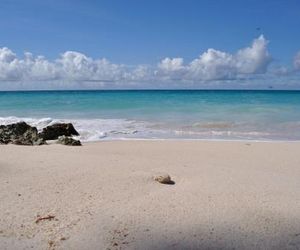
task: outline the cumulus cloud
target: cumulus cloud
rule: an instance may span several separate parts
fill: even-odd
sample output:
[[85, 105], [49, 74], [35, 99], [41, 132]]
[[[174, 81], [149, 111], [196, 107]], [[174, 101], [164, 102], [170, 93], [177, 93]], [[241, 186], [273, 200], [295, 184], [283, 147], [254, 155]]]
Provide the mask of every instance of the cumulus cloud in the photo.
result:
[[182, 79], [195, 80], [223, 80], [244, 77], [253, 74], [261, 74], [266, 72], [268, 66], [271, 61], [271, 57], [267, 49], [268, 41], [261, 35], [260, 37], [254, 40], [251, 46], [240, 50], [235, 54], [231, 54], [210, 48], [205, 52], [188, 64], [184, 66], [182, 58], [173, 58], [175, 59], [166, 58], [158, 65], [163, 75], [168, 76], [172, 78], [176, 73], [177, 78], [180, 71]]
[[95, 60], [81, 53], [72, 51], [68, 51], [61, 55], [61, 57], [56, 62], [55, 66], [60, 70], [61, 78], [65, 79], [81, 81], [88, 80], [118, 80], [122, 79], [124, 74], [126, 74], [126, 70], [125, 70], [124, 66], [110, 63], [107, 59], [101, 59]]
[[52, 63], [51, 63], [41, 56], [35, 57], [29, 52], [24, 53], [24, 59], [18, 59], [15, 53], [5, 47], [0, 50], [0, 80], [4, 81], [8, 81], [35, 80], [50, 80], [58, 77], [57, 67]]
[[0, 80], [5, 81], [5, 80], [10, 81], [12, 80], [17, 81], [39, 81], [56, 80], [65, 81], [73, 80], [77, 81], [108, 80], [117, 80], [121, 79], [124, 72], [124, 67], [121, 65], [111, 64], [108, 60], [104, 59], [94, 60], [79, 52], [68, 51], [62, 54], [59, 58], [52, 62], [41, 56], [34, 57], [31, 53], [27, 52], [24, 54], [24, 58], [20, 59], [12, 51], [5, 47], [0, 50]]
[[260, 37], [254, 40], [252, 46], [250, 47], [239, 50], [235, 56], [236, 65], [238, 72], [239, 73], [246, 74], [250, 74], [265, 73], [269, 64], [271, 61], [271, 57], [267, 49], [267, 46], [268, 42], [264, 37], [262, 34]]
[[162, 60], [158, 65], [159, 68], [164, 71], [169, 72], [171, 71], [174, 72], [178, 71], [184, 68], [183, 63], [183, 58], [177, 58], [169, 59], [171, 58], [166, 58]]
[[19, 74], [15, 61], [16, 61], [16, 56], [12, 51], [5, 47], [4, 48], [0, 48], [0, 79], [6, 79], [13, 78], [18, 74]]
[[[35, 56], [28, 52], [21, 58], [8, 48], [0, 48], [0, 78], [1, 82], [9, 81], [26, 83], [33, 82], [42, 82], [49, 81], [49, 85], [58, 82], [63, 86], [66, 82], [75, 82], [84, 86], [102, 87], [104, 83], [110, 86], [132, 86], [132, 84], [142, 86], [146, 84], [150, 85], [155, 82], [161, 84], [165, 83], [172, 84], [172, 82], [181, 83], [191, 83], [195, 84], [207, 82], [223, 80], [224, 82], [239, 79], [248, 79], [255, 76], [265, 74], [272, 59], [267, 47], [268, 42], [262, 35], [255, 39], [249, 47], [243, 48], [234, 53], [229, 53], [211, 48], [189, 62], [185, 63], [183, 57], [171, 58], [167, 57], [154, 66], [144, 65], [130, 66], [112, 63], [104, 58], [98, 59], [94, 59], [76, 51], [67, 51], [59, 56], [56, 60], [51, 61], [42, 56]], [[300, 51], [296, 56], [294, 62], [294, 68], [300, 70]]]
[[196, 79], [203, 80], [201, 79], [207, 80], [228, 79], [234, 77], [236, 74], [236, 69], [234, 64], [234, 60], [233, 56], [227, 53], [223, 52], [213, 49], [209, 49], [200, 56], [200, 57], [194, 60], [188, 65], [187, 70], [187, 77], [193, 79], [198, 80]]

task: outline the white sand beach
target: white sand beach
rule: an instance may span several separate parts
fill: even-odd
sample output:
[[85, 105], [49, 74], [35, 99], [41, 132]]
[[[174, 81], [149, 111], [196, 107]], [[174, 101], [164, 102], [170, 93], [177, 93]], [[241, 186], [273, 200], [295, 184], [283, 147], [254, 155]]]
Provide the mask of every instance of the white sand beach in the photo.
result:
[[[59, 145], [29, 146], [0, 145], [0, 249], [148, 249], [300, 249], [300, 142], [258, 142], [168, 141], [105, 141], [85, 144], [81, 147], [71, 147]], [[169, 173], [176, 185], [166, 185], [155, 182], [152, 177], [161, 172]], [[52, 219], [42, 218], [51, 215]]]

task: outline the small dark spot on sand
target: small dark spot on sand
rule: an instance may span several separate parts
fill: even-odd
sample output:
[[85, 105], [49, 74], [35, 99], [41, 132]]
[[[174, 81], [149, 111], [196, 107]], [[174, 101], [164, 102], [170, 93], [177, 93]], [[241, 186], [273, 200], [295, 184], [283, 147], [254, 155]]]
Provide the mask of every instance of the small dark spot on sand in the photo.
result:
[[54, 241], [50, 240], [49, 239], [48, 243], [50, 247], [54, 245]]

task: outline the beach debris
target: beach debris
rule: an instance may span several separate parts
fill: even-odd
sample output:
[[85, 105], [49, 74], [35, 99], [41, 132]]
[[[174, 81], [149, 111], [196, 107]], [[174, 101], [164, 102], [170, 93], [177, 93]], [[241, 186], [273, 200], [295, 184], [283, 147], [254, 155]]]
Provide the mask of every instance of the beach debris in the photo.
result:
[[51, 125], [44, 128], [43, 129], [41, 133], [39, 133], [40, 138], [41, 138], [44, 140], [55, 140], [64, 135], [65, 136], [71, 136], [73, 135], [78, 136], [79, 134], [75, 129], [72, 123], [58, 123]]
[[81, 140], [76, 140], [70, 137], [64, 136], [60, 136], [57, 141], [57, 143], [64, 145], [73, 146], [80, 146], [82, 145], [80, 141]]
[[10, 144], [8, 143], [19, 145], [40, 145], [45, 144], [45, 141], [39, 137], [38, 132], [36, 127], [33, 127], [24, 122], [17, 122], [19, 123], [15, 123], [7, 125], [0, 125], [0, 144]]
[[42, 217], [38, 217], [35, 222], [36, 223], [38, 223], [43, 220], [51, 220], [55, 218], [55, 216], [53, 215], [49, 215]]
[[172, 180], [171, 179], [170, 175], [166, 174], [160, 174], [156, 176], [155, 175], [154, 180], [162, 184], [167, 184], [172, 185], [176, 183]]

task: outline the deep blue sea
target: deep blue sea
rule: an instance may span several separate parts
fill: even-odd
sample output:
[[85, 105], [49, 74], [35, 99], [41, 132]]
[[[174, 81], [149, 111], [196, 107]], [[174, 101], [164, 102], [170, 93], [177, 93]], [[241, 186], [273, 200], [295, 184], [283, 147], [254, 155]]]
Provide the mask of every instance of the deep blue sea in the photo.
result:
[[0, 124], [7, 124], [22, 120], [41, 129], [47, 125], [62, 121], [72, 122], [81, 135], [80, 139], [84, 141], [93, 141], [109, 139], [128, 139], [132, 138], [155, 139], [215, 139], [238, 140], [300, 140], [300, 91], [250, 91], [228, 90], [140, 90], [124, 91], [119, 91], [52, 91], [0, 92]]

